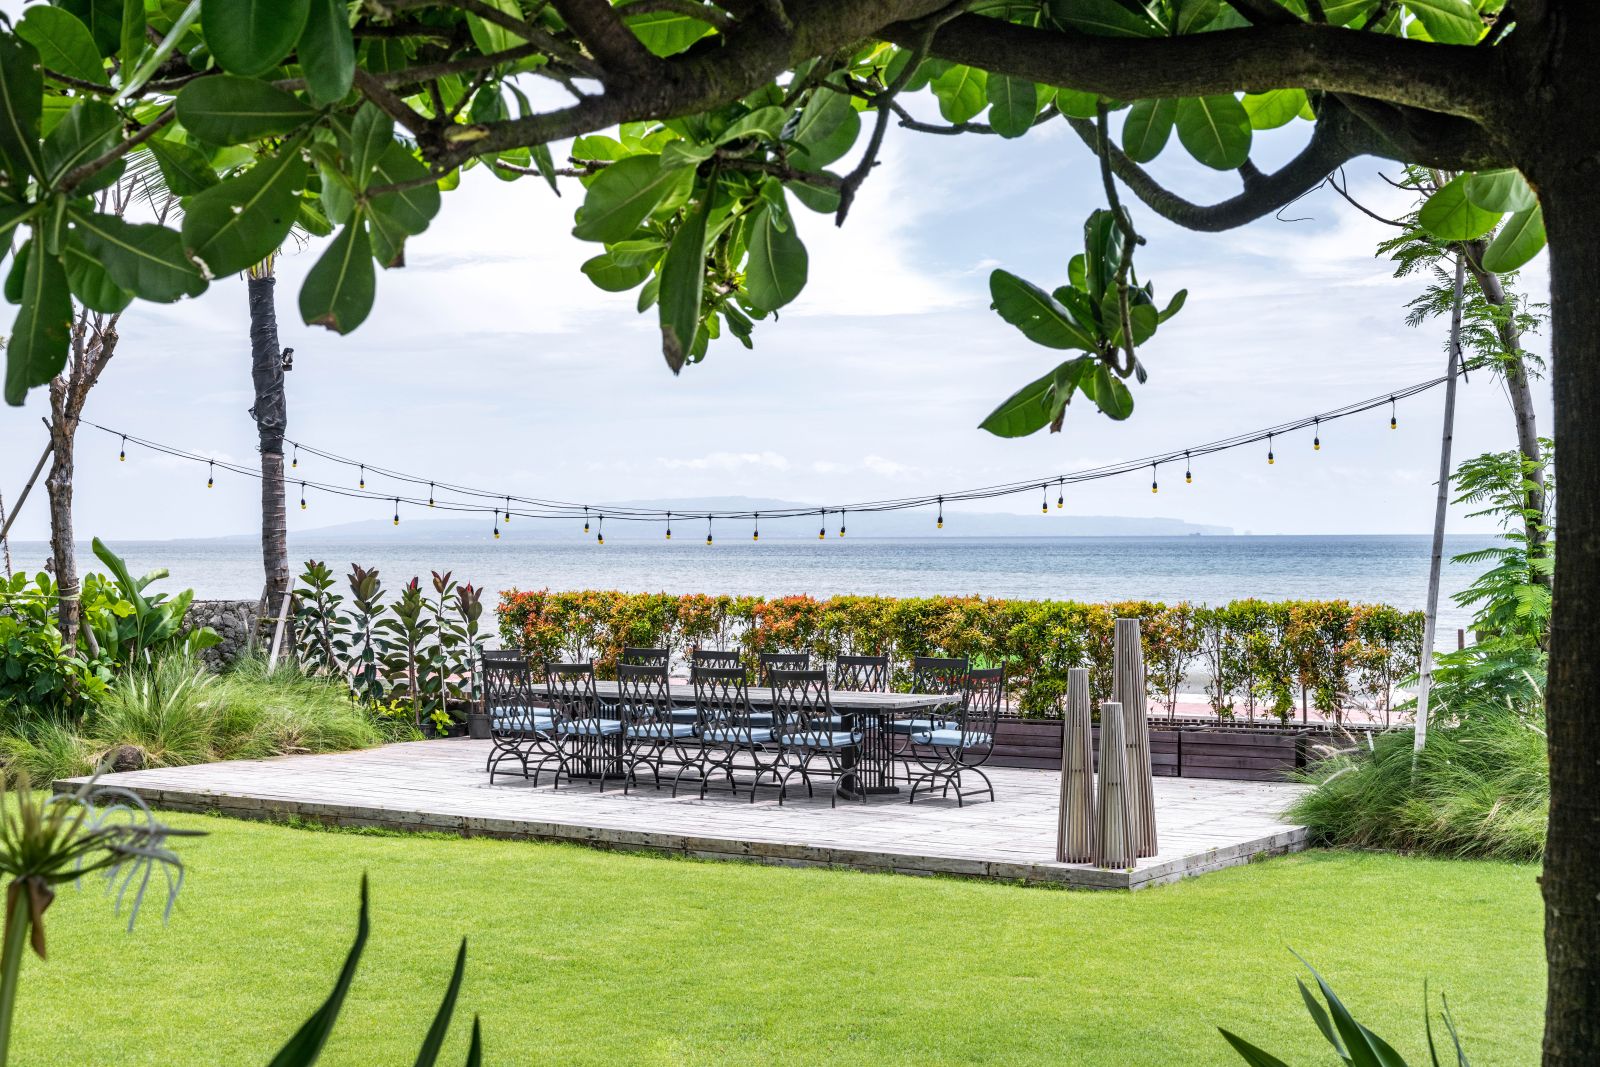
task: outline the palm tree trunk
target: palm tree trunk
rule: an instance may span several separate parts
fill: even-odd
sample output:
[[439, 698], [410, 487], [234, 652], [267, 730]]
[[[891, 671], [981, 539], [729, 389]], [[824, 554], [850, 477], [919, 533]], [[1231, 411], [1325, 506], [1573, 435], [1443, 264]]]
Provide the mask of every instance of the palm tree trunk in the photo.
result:
[[282, 352], [278, 338], [274, 292], [275, 282], [270, 258], [262, 267], [252, 271], [247, 279], [253, 380], [255, 401], [252, 413], [258, 427], [261, 468], [261, 538], [264, 570], [263, 617], [275, 617], [289, 587], [283, 454], [286, 414]]

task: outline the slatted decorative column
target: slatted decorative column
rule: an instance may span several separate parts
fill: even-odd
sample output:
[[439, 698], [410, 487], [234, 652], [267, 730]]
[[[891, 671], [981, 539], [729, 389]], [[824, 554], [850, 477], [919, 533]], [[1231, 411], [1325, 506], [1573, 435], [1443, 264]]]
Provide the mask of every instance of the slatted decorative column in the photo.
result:
[[[1158, 853], [1158, 845], [1153, 794], [1153, 778], [1147, 712], [1147, 679], [1143, 660], [1139, 618], [1120, 618], [1115, 621], [1113, 698], [1123, 709], [1129, 796], [1133, 821], [1130, 832], [1138, 857], [1151, 857]], [[1104, 726], [1102, 722], [1102, 750], [1104, 746]]]
[[1061, 793], [1058, 819], [1057, 862], [1086, 863], [1093, 861], [1095, 834], [1094, 757], [1092, 745], [1092, 710], [1087, 669], [1074, 668], [1069, 670], [1066, 714], [1062, 750]]
[[1129, 796], [1125, 722], [1122, 707], [1116, 702], [1103, 702], [1100, 707], [1101, 725], [1096, 827], [1093, 845], [1093, 865], [1102, 869], [1131, 870], [1136, 864], [1136, 848], [1131, 836], [1133, 817]]

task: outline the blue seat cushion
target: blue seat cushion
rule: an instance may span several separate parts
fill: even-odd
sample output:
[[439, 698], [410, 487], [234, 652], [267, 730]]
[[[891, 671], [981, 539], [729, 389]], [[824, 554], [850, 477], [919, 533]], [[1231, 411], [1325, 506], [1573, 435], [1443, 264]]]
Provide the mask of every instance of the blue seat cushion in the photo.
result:
[[861, 743], [863, 735], [859, 732], [830, 732], [806, 731], [804, 732], [786, 732], [781, 739], [784, 743], [812, 748], [839, 748], [856, 746]]
[[539, 708], [497, 707], [489, 710], [492, 730], [501, 732], [516, 731], [528, 732], [535, 731], [549, 731], [553, 724], [553, 719], [548, 709]]
[[959, 723], [954, 721], [923, 719], [908, 719], [892, 721], [887, 725], [888, 732], [896, 734], [917, 734], [926, 733], [933, 730], [959, 730]]
[[671, 722], [694, 725], [698, 720], [698, 710], [693, 707], [675, 707], [670, 713]]
[[937, 729], [925, 733], [914, 735], [912, 740], [918, 744], [948, 747], [980, 748], [988, 746], [993, 742], [989, 734], [973, 731], [969, 731], [964, 734], [956, 729]]
[[694, 726], [690, 724], [671, 723], [673, 724], [650, 723], [646, 724], [629, 724], [627, 731], [628, 736], [658, 739], [673, 739], [689, 737], [694, 734]]
[[770, 744], [773, 740], [773, 732], [769, 727], [757, 726], [748, 727], [714, 727], [706, 729], [701, 735], [704, 741], [716, 744]]
[[620, 733], [622, 729], [622, 723], [618, 720], [603, 718], [590, 718], [563, 723], [559, 730], [564, 733], [586, 736], [608, 736]]

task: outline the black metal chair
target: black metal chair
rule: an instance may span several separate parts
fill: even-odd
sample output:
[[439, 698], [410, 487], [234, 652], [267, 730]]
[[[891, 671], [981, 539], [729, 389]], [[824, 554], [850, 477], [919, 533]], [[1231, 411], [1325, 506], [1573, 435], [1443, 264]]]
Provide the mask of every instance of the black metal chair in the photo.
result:
[[656, 787], [660, 788], [661, 768], [669, 755], [676, 757], [672, 762], [681, 768], [689, 759], [683, 744], [694, 740], [695, 728], [694, 724], [676, 722], [667, 666], [663, 663], [656, 665], [633, 665], [624, 663], [618, 666], [618, 707], [621, 713], [624, 793], [636, 780], [639, 766], [650, 767]]
[[[994, 799], [993, 783], [980, 768], [992, 756], [999, 713], [1003, 698], [1005, 683], [1003, 668], [971, 670], [968, 675], [957, 723], [953, 728], [939, 728], [912, 735], [913, 747], [922, 771], [912, 782], [909, 800], [913, 804], [920, 788], [943, 783], [942, 795], [948, 797], [953, 787], [959, 807], [963, 805], [965, 797], [987, 793], [990, 800]], [[969, 772], [978, 776], [985, 783], [982, 789], [964, 790], [964, 776]]]
[[537, 784], [538, 776], [549, 762], [560, 763], [560, 749], [553, 731], [552, 711], [536, 699], [532, 674], [524, 657], [519, 651], [484, 651], [481, 657], [481, 673], [483, 681], [483, 705], [489, 725], [492, 748], [485, 762], [491, 785], [497, 773], [512, 773], [499, 770], [502, 764], [512, 760], [520, 765], [522, 778], [530, 778]]
[[557, 772], [557, 785], [562, 772], [570, 779], [574, 776], [574, 767], [578, 767], [582, 776], [597, 778], [602, 792], [609, 778], [621, 776], [623, 761], [621, 739], [622, 721], [602, 716], [603, 708], [597, 692], [592, 661], [579, 663], [552, 663], [545, 666], [547, 691], [554, 713], [553, 727], [560, 753], [560, 765]]
[[[743, 676], [744, 668], [742, 654], [736, 650], [693, 649], [689, 655], [692, 680], [694, 669], [699, 668], [722, 670], [739, 670]], [[694, 707], [680, 708], [675, 712], [675, 722], [697, 724], [699, 720], [698, 709]]]
[[793, 670], [809, 670], [811, 666], [809, 652], [797, 653], [763, 653], [758, 657], [761, 685], [771, 687], [771, 673], [772, 669]]
[[[798, 773], [807, 787], [808, 795], [814, 796], [812, 781], [819, 758], [829, 776], [839, 784], [830, 799], [830, 806], [835, 806], [839, 789], [857, 785], [852, 767], [859, 761], [863, 736], [860, 730], [839, 730], [840, 717], [834, 712], [830, 696], [827, 671], [787, 670], [775, 667], [770, 671], [773, 705], [774, 728], [784, 770], [779, 779], [779, 805], [786, 797], [788, 780]], [[854, 788], [856, 799], [866, 800], [864, 789]]]
[[841, 655], [836, 658], [833, 685], [834, 690], [869, 692], [888, 692], [890, 675], [890, 659], [886, 656]]
[[670, 662], [670, 654], [668, 649], [626, 646], [622, 649], [619, 659], [619, 665], [642, 666], [655, 666], [668, 667]]
[[[938, 694], [959, 694], [964, 691], [970, 667], [967, 657], [913, 657], [911, 664], [910, 687], [912, 692]], [[894, 720], [887, 723], [887, 730], [890, 735], [892, 755], [907, 764], [918, 758], [912, 737], [938, 729], [954, 728], [956, 724], [953, 711], [948, 714], [938, 711], [930, 712], [928, 717]]]
[[[770, 715], [754, 712], [750, 703], [743, 667], [696, 667], [691, 672], [698, 718], [694, 731], [700, 743], [699, 760], [695, 765], [699, 771], [700, 795], [704, 797], [713, 775], [725, 777], [731, 792], [737, 796], [737, 782], [734, 775], [739, 754], [747, 754], [756, 773], [750, 787], [752, 802], [764, 776], [771, 776], [773, 786], [782, 786], [776, 770], [780, 755], [773, 732]], [[679, 785], [675, 778], [674, 796]]]

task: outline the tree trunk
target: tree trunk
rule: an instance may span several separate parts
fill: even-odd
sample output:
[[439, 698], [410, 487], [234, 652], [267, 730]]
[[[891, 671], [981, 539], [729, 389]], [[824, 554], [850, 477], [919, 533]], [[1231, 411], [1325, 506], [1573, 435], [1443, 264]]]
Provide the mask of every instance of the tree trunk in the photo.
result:
[[[1551, 801], [1542, 886], [1545, 900], [1548, 985], [1544, 1062], [1548, 1066], [1600, 1063], [1600, 860], [1595, 853], [1600, 840], [1600, 665], [1600, 527], [1600, 387], [1600, 210], [1591, 185], [1592, 162], [1600, 155], [1600, 138], [1587, 122], [1541, 168], [1537, 162], [1526, 168], [1539, 188], [1549, 235], [1553, 332], [1552, 363], [1556, 439], [1561, 442], [1563, 491], [1556, 518], [1560, 554], [1556, 565], [1547, 701]], [[1579, 72], [1576, 79], [1583, 98], [1592, 103], [1600, 81], [1593, 72]], [[1568, 55], [1568, 65], [1593, 68], [1592, 56]], [[1596, 22], [1594, 11], [1580, 16]]]
[[278, 337], [274, 295], [275, 279], [270, 273], [259, 277], [252, 275], [247, 279], [253, 380], [255, 400], [252, 412], [258, 427], [261, 475], [261, 538], [264, 569], [263, 618], [275, 618], [290, 583], [287, 548], [283, 448], [286, 425], [286, 409], [282, 353]]
[[79, 625], [79, 599], [80, 587], [76, 567], [73, 521], [74, 438], [78, 416], [72, 411], [67, 383], [58, 376], [49, 386], [51, 410], [49, 428], [52, 445], [52, 460], [46, 483], [50, 507], [50, 539], [54, 576], [58, 589], [57, 619], [63, 647], [69, 650], [75, 648]]

